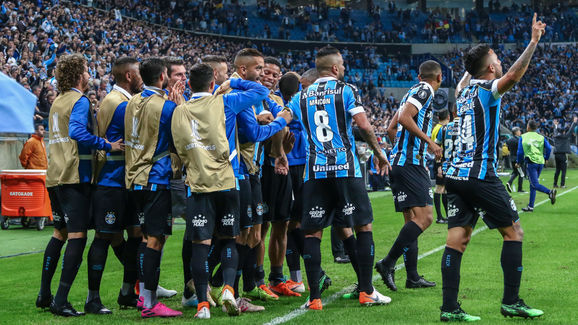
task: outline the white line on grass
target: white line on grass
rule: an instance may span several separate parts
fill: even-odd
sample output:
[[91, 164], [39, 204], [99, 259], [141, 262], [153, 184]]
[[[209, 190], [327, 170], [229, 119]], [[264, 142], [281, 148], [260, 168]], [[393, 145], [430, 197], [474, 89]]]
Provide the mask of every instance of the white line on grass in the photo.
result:
[[[307, 309], [295, 309], [283, 316], [277, 317], [266, 323], [263, 325], [273, 325], [282, 324], [287, 322], [304, 314], [310, 310]], [[354, 289], [354, 285], [351, 285], [328, 297], [322, 300], [324, 306], [330, 304], [344, 294], [350, 292]], [[418, 256], [418, 260], [438, 252], [445, 248], [445, 244], [444, 244]], [[475, 230], [472, 234], [472, 237], [483, 231], [487, 230], [489, 228], [485, 225]], [[556, 196], [558, 197], [562, 196], [572, 191], [576, 190], [578, 187], [578, 185]], [[403, 263], [396, 265], [395, 269], [398, 270], [402, 269], [406, 266]], [[545, 203], [550, 201], [549, 199], [538, 202], [535, 207], [539, 206]], [[382, 278], [378, 275], [374, 275], [372, 279], [373, 283], [374, 282]], [[523, 211], [520, 211], [519, 214], [524, 213]]]

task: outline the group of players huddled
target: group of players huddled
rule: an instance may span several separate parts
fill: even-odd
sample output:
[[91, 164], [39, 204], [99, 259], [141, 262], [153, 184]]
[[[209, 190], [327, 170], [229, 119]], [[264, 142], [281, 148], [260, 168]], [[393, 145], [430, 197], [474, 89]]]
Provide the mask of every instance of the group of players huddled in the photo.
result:
[[[336, 226], [358, 280], [355, 290], [347, 295], [365, 306], [389, 304], [392, 299], [379, 293], [372, 285], [375, 249], [372, 232], [373, 213], [362, 176], [352, 129], [353, 121], [373, 153], [377, 173], [390, 175], [396, 212], [403, 212], [405, 223], [387, 256], [374, 265], [389, 290], [397, 291], [394, 278], [396, 261], [404, 254], [407, 288], [425, 288], [437, 285], [417, 274], [418, 236], [432, 224], [432, 193], [425, 165], [426, 151], [430, 151], [443, 166], [448, 204], [448, 237], [442, 260], [443, 300], [441, 321], [475, 321], [481, 318], [464, 313], [458, 302], [461, 259], [479, 215], [490, 228], [497, 228], [504, 239], [501, 261], [505, 281], [501, 312], [505, 316], [538, 317], [544, 312], [527, 306], [518, 296], [522, 267], [522, 233], [515, 205], [496, 175], [497, 147], [500, 118], [500, 98], [523, 77], [546, 24], [533, 18], [531, 43], [505, 75], [496, 54], [488, 45], [473, 46], [464, 57], [466, 71], [456, 90], [457, 106], [453, 122], [442, 128], [439, 144], [431, 138], [433, 113], [432, 100], [442, 81], [442, 69], [436, 61], [426, 61], [419, 66], [419, 82], [407, 92], [387, 131], [394, 145], [389, 162], [380, 148], [356, 88], [342, 81], [346, 70], [339, 50], [329, 46], [318, 50], [314, 68], [301, 76], [291, 71], [282, 75], [280, 62], [253, 49], [241, 49], [233, 59], [234, 73], [228, 77], [228, 58], [209, 55], [186, 71], [184, 61], [172, 58], [117, 58], [112, 70], [116, 84], [95, 113], [84, 93], [90, 80], [85, 57], [76, 53], [62, 57], [55, 70], [59, 93], [49, 115], [50, 149], [46, 183], [54, 211], [55, 229], [44, 254], [41, 286], [36, 305], [60, 316], [83, 316], [68, 301], [68, 295], [81, 264], [89, 228], [96, 232], [88, 253], [88, 295], [84, 309], [89, 314], [111, 314], [100, 299], [99, 289], [110, 245], [125, 269], [117, 303], [122, 307], [138, 308], [143, 318], [180, 316], [181, 312], [169, 308], [157, 299], [176, 294], [159, 286], [162, 253], [176, 215], [183, 216], [187, 223], [182, 248], [184, 283], [182, 306], [197, 308], [196, 318], [209, 319], [211, 306], [219, 305], [230, 316], [265, 310], [250, 300], [277, 301], [279, 296], [299, 296], [306, 291], [300, 271], [300, 257], [304, 260], [310, 294], [301, 308], [322, 310], [321, 293], [332, 283], [321, 267], [320, 244], [324, 227]], [[54, 297], [49, 288], [66, 240], [60, 283]], [[268, 252], [271, 268], [266, 285], [264, 272], [265, 236], [271, 228]], [[282, 274], [285, 257], [290, 271], [290, 281]], [[186, 83], [193, 94], [187, 99], [184, 93]], [[242, 275], [243, 291], [238, 290]]]

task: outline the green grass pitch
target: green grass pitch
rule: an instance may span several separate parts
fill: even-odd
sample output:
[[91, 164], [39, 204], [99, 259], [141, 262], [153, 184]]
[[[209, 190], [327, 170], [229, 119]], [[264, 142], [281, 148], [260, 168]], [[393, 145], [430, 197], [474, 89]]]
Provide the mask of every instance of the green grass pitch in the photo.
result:
[[[323, 311], [295, 312], [306, 298], [283, 298], [273, 303], [263, 303], [267, 310], [257, 314], [245, 314], [236, 318], [230, 318], [219, 309], [213, 307], [210, 324], [261, 324], [294, 316], [288, 323], [306, 324], [416, 324], [439, 323], [439, 307], [441, 303], [441, 275], [440, 268], [442, 249], [435, 251], [445, 243], [446, 226], [434, 224], [419, 238], [420, 255], [429, 253], [418, 262], [418, 269], [426, 278], [437, 282], [438, 286], [430, 289], [412, 290], [404, 289], [405, 273], [403, 269], [396, 272], [397, 292], [390, 292], [379, 278], [374, 282], [377, 289], [392, 298], [391, 305], [368, 308], [360, 307], [356, 301], [336, 299], [336, 293], [356, 281], [350, 265], [333, 264], [328, 231], [322, 244], [323, 266], [332, 279], [334, 284], [322, 295], [327, 302]], [[520, 295], [530, 306], [545, 310], [545, 316], [533, 321], [542, 324], [567, 324], [578, 323], [578, 302], [576, 269], [578, 269], [578, 251], [575, 244], [578, 227], [578, 170], [569, 170], [566, 189], [559, 189], [557, 202], [553, 207], [544, 194], [538, 192], [534, 213], [520, 213], [521, 223], [525, 231], [524, 244], [523, 274]], [[122, 268], [111, 250], [102, 281], [101, 296], [104, 304], [113, 310], [113, 315], [101, 316], [91, 315], [75, 319], [56, 318], [48, 312], [39, 311], [34, 305], [40, 282], [41, 253], [37, 253], [0, 259], [0, 324], [52, 324], [56, 323], [111, 324], [125, 324], [129, 322], [164, 323], [198, 322], [192, 318], [196, 310], [182, 308], [180, 304], [182, 289], [181, 245], [184, 225], [177, 225], [168, 241], [163, 258], [160, 282], [164, 287], [179, 290], [178, 296], [164, 301], [168, 306], [182, 310], [185, 315], [177, 319], [160, 319], [142, 320], [137, 310], [119, 310], [116, 300], [122, 279]], [[483, 324], [532, 322], [516, 319], [505, 319], [499, 312], [503, 286], [503, 278], [500, 265], [501, 237], [497, 231], [483, 230], [474, 236], [462, 260], [460, 299], [462, 306], [468, 313], [481, 316]], [[376, 248], [376, 260], [383, 257], [395, 239], [403, 221], [402, 215], [394, 213], [391, 192], [371, 193], [374, 216], [374, 237]], [[43, 251], [52, 231], [49, 226], [42, 232], [13, 225], [9, 230], [0, 231], [0, 257], [26, 252]], [[82, 310], [87, 291], [86, 256], [70, 294], [70, 301], [78, 310]], [[514, 193], [513, 197], [519, 209], [527, 205], [529, 195]], [[541, 176], [543, 185], [551, 186], [554, 172], [547, 169]], [[52, 288], [55, 293], [60, 275], [59, 269], [54, 277]], [[476, 228], [481, 229], [484, 225], [481, 220]], [[528, 190], [529, 186], [526, 180], [523, 189]]]

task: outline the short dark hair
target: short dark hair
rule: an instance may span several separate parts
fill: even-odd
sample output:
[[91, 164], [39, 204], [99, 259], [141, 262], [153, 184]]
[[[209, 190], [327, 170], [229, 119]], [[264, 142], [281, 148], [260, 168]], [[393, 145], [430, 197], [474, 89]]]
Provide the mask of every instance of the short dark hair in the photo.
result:
[[435, 79], [437, 75], [441, 72], [441, 65], [437, 62], [433, 60], [428, 60], [419, 65], [419, 74], [422, 79], [427, 80], [431, 80]]
[[316, 59], [318, 59], [325, 56], [331, 55], [335, 55], [340, 54], [340, 53], [338, 49], [328, 45], [319, 50], [316, 56]]
[[193, 66], [190, 70], [189, 75], [189, 84], [193, 92], [202, 92], [207, 90], [214, 79], [214, 75], [213, 68], [209, 64], [205, 63], [198, 63]]
[[219, 55], [207, 55], [202, 58], [202, 63], [227, 63], [227, 61], [226, 57]]
[[141, 75], [144, 84], [148, 86], [152, 85], [157, 82], [162, 74], [166, 68], [166, 61], [161, 58], [157, 57], [152, 57], [144, 60], [139, 67], [139, 71]]
[[282, 69], [282, 65], [280, 61], [277, 58], [269, 56], [264, 58], [264, 63], [267, 64], [272, 64], [278, 66], [280, 70]]
[[185, 65], [185, 63], [183, 59], [176, 57], [168, 57], [164, 58], [165, 62], [166, 62], [167, 72], [169, 76], [170, 76], [172, 72], [172, 67], [176, 65]]
[[234, 61], [235, 64], [239, 58], [240, 59], [242, 57], [264, 57], [264, 56], [261, 52], [256, 49], [252, 48], [246, 48], [239, 50], [235, 56]]
[[447, 119], [449, 116], [449, 111], [446, 109], [442, 109], [438, 111], [437, 110], [438, 119], [441, 121]]
[[35, 123], [34, 126], [34, 130], [37, 131], [38, 131], [38, 130], [40, 126], [44, 127], [45, 126], [41, 123]]
[[465, 68], [468, 73], [474, 78], [479, 77], [482, 73], [485, 67], [485, 62], [486, 58], [489, 54], [490, 46], [486, 44], [478, 44], [467, 51], [463, 59]]
[[290, 98], [296, 93], [299, 91], [299, 84], [300, 84], [298, 76], [294, 73], [292, 72], [288, 72], [281, 77], [279, 81], [279, 89], [281, 93], [284, 98]]
[[139, 62], [136, 58], [130, 57], [128, 57], [124, 56], [126, 57], [121, 57], [116, 60], [113, 65], [112, 69], [112, 73], [116, 82], [126, 82], [125, 75], [125, 66], [135, 64]]
[[319, 75], [316, 68], [311, 68], [303, 73], [301, 76], [301, 77], [311, 81], [314, 81], [318, 79], [319, 77]]
[[538, 127], [537, 123], [536, 122], [536, 121], [531, 119], [531, 120], [528, 121], [527, 125], [528, 129], [532, 130], [530, 131], [535, 131]]

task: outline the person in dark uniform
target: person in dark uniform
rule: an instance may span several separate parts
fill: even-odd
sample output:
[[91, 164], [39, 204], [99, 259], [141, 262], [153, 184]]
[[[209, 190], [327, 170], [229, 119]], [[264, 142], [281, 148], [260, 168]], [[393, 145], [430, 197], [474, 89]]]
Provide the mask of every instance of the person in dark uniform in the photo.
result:
[[565, 184], [567, 164], [567, 154], [571, 153], [570, 144], [571, 139], [576, 127], [578, 124], [578, 117], [574, 115], [573, 119], [573, 123], [567, 129], [562, 126], [558, 120], [554, 119], [554, 154], [555, 158], [556, 170], [554, 176], [554, 182], [553, 187], [556, 188], [558, 187], [558, 178], [561, 174], [560, 187], [565, 188]]
[[514, 127], [512, 130], [513, 136], [506, 141], [507, 146], [510, 154], [510, 161], [512, 165], [513, 170], [509, 180], [506, 184], [506, 188], [511, 194], [512, 190], [512, 184], [517, 176], [518, 182], [517, 192], [524, 193], [522, 188], [523, 182], [523, 177], [520, 173], [521, 166], [519, 168], [514, 165], [517, 160], [518, 143], [521, 135], [521, 131], [519, 127]]

